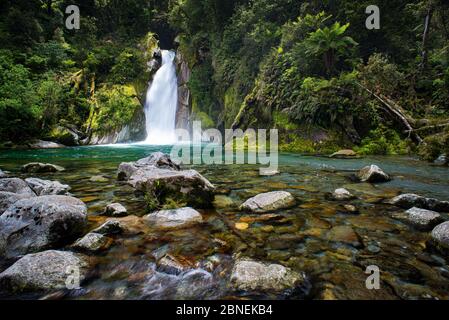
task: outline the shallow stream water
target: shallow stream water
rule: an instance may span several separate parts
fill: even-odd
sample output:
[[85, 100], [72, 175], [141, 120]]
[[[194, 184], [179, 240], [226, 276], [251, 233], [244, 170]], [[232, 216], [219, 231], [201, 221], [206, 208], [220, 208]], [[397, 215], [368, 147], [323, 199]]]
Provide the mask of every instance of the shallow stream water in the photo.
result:
[[[345, 160], [287, 154], [280, 154], [280, 174], [272, 177], [259, 176], [258, 165], [191, 165], [218, 188], [214, 210], [201, 210], [205, 222], [197, 227], [174, 231], [159, 231], [145, 224], [139, 217], [146, 215], [144, 199], [134, 194], [129, 186], [116, 180], [117, 167], [121, 162], [138, 160], [156, 151], [170, 152], [168, 147], [153, 147], [141, 145], [117, 146], [85, 147], [48, 150], [0, 151], [0, 168], [18, 177], [30, 177], [20, 173], [21, 165], [34, 161], [47, 162], [63, 166], [67, 169], [61, 173], [31, 175], [39, 178], [57, 180], [71, 186], [71, 193], [87, 204], [89, 215], [89, 227], [93, 229], [107, 219], [100, 215], [106, 205], [113, 202], [119, 202], [126, 206], [131, 216], [122, 219], [132, 231], [114, 238], [114, 246], [104, 254], [92, 257], [95, 267], [80, 290], [55, 296], [67, 299], [205, 299], [242, 298], [242, 293], [231, 292], [228, 285], [229, 273], [235, 256], [246, 256], [259, 260], [275, 262], [305, 273], [311, 285], [305, 299], [416, 299], [449, 299], [449, 269], [448, 258], [428, 246], [429, 232], [421, 232], [393, 217], [402, 210], [381, 202], [400, 193], [414, 193], [443, 200], [449, 200], [449, 169], [433, 166], [409, 157], [379, 157]], [[242, 202], [255, 194], [277, 190], [290, 191], [298, 201], [295, 207], [266, 215], [248, 213], [237, 209]], [[353, 183], [349, 176], [367, 164], [376, 164], [393, 176], [392, 182], [381, 184]], [[178, 257], [192, 267], [188, 271], [172, 275], [157, 268], [155, 257], [166, 253]], [[381, 289], [367, 290], [365, 268], [371, 265], [377, 265], [381, 272]], [[344, 186], [359, 198], [343, 203], [328, 200], [326, 194]], [[342, 204], [354, 204], [360, 213], [347, 213]], [[282, 298], [261, 292], [256, 298]], [[244, 230], [236, 229], [236, 223], [248, 223], [248, 228]], [[92, 176], [103, 176], [105, 181], [91, 182]], [[25, 296], [25, 298], [40, 298], [43, 296]], [[352, 228], [356, 235], [348, 232]], [[332, 229], [341, 226], [352, 227]]]

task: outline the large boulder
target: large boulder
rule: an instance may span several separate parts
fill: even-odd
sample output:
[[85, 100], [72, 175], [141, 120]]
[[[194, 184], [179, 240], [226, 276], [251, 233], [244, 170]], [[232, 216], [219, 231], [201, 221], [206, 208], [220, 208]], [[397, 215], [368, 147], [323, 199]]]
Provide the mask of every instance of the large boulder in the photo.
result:
[[441, 247], [447, 250], [449, 250], [449, 221], [447, 221], [436, 226], [433, 230], [431, 234], [432, 239]]
[[74, 239], [82, 233], [87, 223], [87, 207], [83, 202], [75, 198], [66, 196], [50, 195], [52, 196], [42, 196], [19, 200], [10, 206], [0, 217], [0, 257], [12, 258], [16, 256], [32, 252], [35, 252], [64, 245]]
[[268, 212], [291, 207], [295, 205], [295, 200], [293, 196], [289, 192], [283, 191], [275, 191], [271, 192], [259, 194], [245, 201], [240, 207], [241, 210], [248, 210], [259, 213]]
[[118, 172], [118, 180], [127, 180], [127, 183], [137, 190], [148, 194], [151, 196], [158, 198], [159, 203], [164, 203], [167, 198], [172, 198], [189, 205], [202, 208], [211, 206], [214, 199], [214, 192], [215, 188], [211, 183], [195, 170], [188, 170], [180, 171], [178, 165], [171, 160], [168, 155], [160, 153], [156, 153], [148, 157], [135, 162], [120, 164]]
[[410, 208], [415, 207], [426, 209], [439, 212], [449, 212], [449, 201], [442, 201], [432, 198], [427, 198], [419, 195], [413, 194], [403, 194], [390, 199], [387, 203], [406, 209]]
[[123, 163], [119, 164], [118, 175], [118, 180], [127, 180], [131, 178], [139, 169], [145, 170], [154, 167], [161, 169], [171, 169], [177, 171], [181, 170], [180, 169], [179, 165], [175, 163], [171, 160], [170, 156], [161, 152], [156, 152], [147, 157], [139, 160], [135, 162]]
[[443, 221], [443, 220], [440, 214], [436, 212], [424, 209], [413, 207], [405, 212], [405, 220], [409, 223], [421, 230], [427, 230], [431, 229]]
[[24, 199], [31, 198], [29, 197], [33, 197], [36, 195], [27, 194], [11, 193], [13, 192], [0, 191], [0, 215], [13, 204], [18, 201]]
[[9, 192], [18, 194], [22, 194], [31, 196], [35, 196], [35, 194], [33, 191], [24, 180], [17, 178], [3, 178], [5, 179], [0, 179], [0, 191]]
[[194, 225], [203, 221], [201, 214], [197, 211], [188, 207], [176, 209], [168, 210], [163, 210], [152, 213], [148, 215], [144, 216], [144, 220], [158, 228], [169, 229], [185, 228]]
[[28, 185], [38, 196], [49, 195], [67, 195], [70, 189], [69, 185], [62, 184], [58, 181], [54, 181], [44, 180], [36, 178], [27, 178], [25, 180]]
[[13, 265], [0, 274], [0, 289], [12, 293], [40, 291], [44, 292], [48, 291], [66, 289], [73, 289], [72, 277], [79, 274], [79, 281], [80, 283], [85, 279], [88, 266], [87, 260], [83, 256], [68, 252], [51, 250], [38, 253], [26, 255], [13, 264]]
[[390, 176], [381, 169], [376, 165], [371, 165], [363, 168], [357, 173], [357, 177], [360, 181], [365, 182], [376, 183], [383, 182], [387, 182], [391, 180]]
[[27, 173], [50, 173], [63, 171], [66, 170], [62, 167], [57, 165], [46, 163], [32, 162], [34, 163], [29, 163], [23, 166], [22, 167], [22, 172]]
[[261, 293], [290, 294], [305, 286], [306, 281], [304, 275], [301, 274], [279, 264], [273, 264], [256, 261], [249, 259], [243, 258], [236, 261], [231, 274], [230, 280], [232, 288], [238, 291], [243, 291], [249, 293]]

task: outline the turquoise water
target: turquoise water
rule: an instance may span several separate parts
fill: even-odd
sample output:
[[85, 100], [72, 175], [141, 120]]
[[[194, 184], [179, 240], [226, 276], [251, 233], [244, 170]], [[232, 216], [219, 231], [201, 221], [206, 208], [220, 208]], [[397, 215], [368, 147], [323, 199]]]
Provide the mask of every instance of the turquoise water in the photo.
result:
[[[135, 145], [83, 147], [47, 150], [0, 151], [0, 168], [20, 177], [29, 177], [20, 173], [21, 165], [34, 161], [53, 163], [65, 167], [67, 171], [38, 177], [58, 180], [71, 186], [71, 193], [85, 202], [88, 206], [90, 229], [105, 221], [101, 213], [107, 203], [118, 202], [124, 204], [132, 216], [123, 219], [134, 232], [114, 238], [114, 246], [105, 254], [94, 257], [95, 267], [81, 290], [75, 293], [61, 293], [58, 297], [69, 299], [130, 299], [241, 298], [241, 294], [233, 292], [228, 288], [228, 278], [234, 254], [282, 264], [307, 275], [312, 287], [307, 298], [367, 299], [430, 298], [449, 299], [449, 270], [447, 258], [426, 245], [429, 238], [428, 232], [418, 231], [394, 218], [401, 210], [381, 202], [400, 193], [412, 192], [449, 201], [449, 169], [433, 166], [411, 157], [372, 157], [360, 159], [343, 160], [288, 154], [280, 154], [280, 174], [272, 177], [258, 176], [258, 165], [200, 165], [184, 166], [195, 168], [215, 185], [218, 192], [215, 209], [201, 211], [206, 223], [191, 229], [162, 232], [144, 224], [139, 217], [145, 214], [145, 202], [130, 187], [116, 181], [117, 166], [122, 162], [138, 160], [156, 151], [170, 152], [170, 147]], [[257, 215], [237, 210], [237, 206], [250, 197], [259, 193], [276, 190], [290, 191], [298, 201], [298, 206], [275, 213], [275, 217], [264, 219]], [[153, 253], [159, 249], [192, 262], [193, 270], [179, 275], [171, 275], [157, 270]], [[352, 182], [348, 176], [368, 164], [376, 164], [394, 177], [392, 182], [375, 185]], [[359, 214], [350, 214], [343, 209], [341, 203], [329, 201], [325, 194], [344, 185], [359, 198], [349, 202], [359, 208]], [[366, 290], [364, 269], [369, 265], [378, 265], [382, 275], [382, 290]], [[343, 234], [338, 240], [330, 237], [330, 229], [348, 225], [357, 235], [356, 241], [344, 241], [351, 235]], [[219, 261], [216, 269], [210, 270], [202, 266], [207, 260]], [[235, 223], [248, 223], [248, 229], [238, 230]], [[106, 179], [101, 182], [92, 182], [91, 177], [100, 175]], [[278, 298], [266, 293], [259, 293], [261, 298]], [[43, 295], [31, 296], [38, 299]]]

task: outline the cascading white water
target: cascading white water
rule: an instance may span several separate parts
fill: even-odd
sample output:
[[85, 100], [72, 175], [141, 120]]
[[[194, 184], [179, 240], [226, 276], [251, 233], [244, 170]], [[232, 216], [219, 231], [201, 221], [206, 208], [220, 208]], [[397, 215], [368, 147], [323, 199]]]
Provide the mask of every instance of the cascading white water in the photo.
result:
[[176, 142], [175, 129], [175, 122], [178, 99], [176, 71], [174, 61], [176, 54], [172, 51], [162, 50], [162, 65], [153, 78], [153, 82], [146, 95], [145, 109], [147, 136], [145, 143], [155, 145], [168, 145]]

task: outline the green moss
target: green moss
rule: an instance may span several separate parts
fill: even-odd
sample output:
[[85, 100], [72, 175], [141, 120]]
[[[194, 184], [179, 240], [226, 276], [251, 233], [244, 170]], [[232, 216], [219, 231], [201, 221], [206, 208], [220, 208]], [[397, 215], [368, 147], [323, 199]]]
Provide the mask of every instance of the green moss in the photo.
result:
[[408, 141], [401, 139], [398, 133], [381, 125], [376, 129], [371, 131], [368, 136], [362, 140], [361, 146], [354, 148], [356, 152], [362, 155], [402, 155], [410, 153], [410, 144]]
[[238, 115], [240, 111], [243, 106], [242, 104], [242, 100], [238, 95], [237, 89], [235, 87], [231, 86], [226, 91], [224, 97], [224, 119], [226, 128], [230, 128]]
[[420, 145], [418, 149], [418, 153], [421, 159], [428, 161], [432, 161], [439, 157], [440, 155], [445, 154], [449, 154], [449, 134], [447, 131], [446, 133], [438, 134], [430, 136], [424, 139], [424, 142]]

